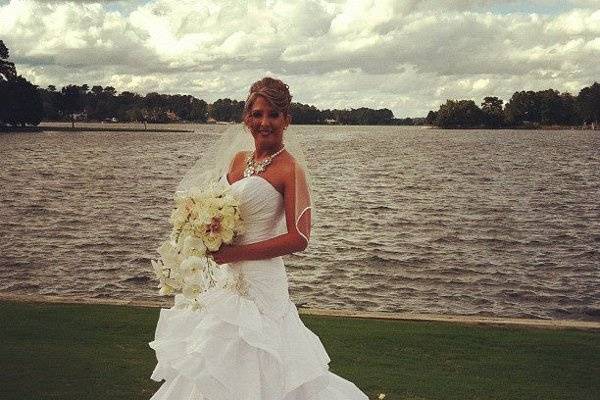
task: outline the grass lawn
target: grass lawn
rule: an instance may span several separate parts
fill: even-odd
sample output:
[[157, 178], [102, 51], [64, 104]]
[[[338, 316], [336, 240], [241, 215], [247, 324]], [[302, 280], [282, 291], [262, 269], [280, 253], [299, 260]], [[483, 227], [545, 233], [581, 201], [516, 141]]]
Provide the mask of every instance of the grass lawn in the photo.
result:
[[[386, 394], [385, 400], [474, 399], [600, 399], [600, 331], [553, 330], [460, 325], [452, 323], [373, 320], [332, 317], [301, 316], [306, 325], [320, 337], [332, 360], [330, 366], [332, 371], [354, 382], [374, 400], [380, 392]], [[124, 400], [149, 399], [160, 385], [149, 378], [156, 362], [153, 350], [146, 344], [152, 340], [160, 309], [107, 305], [63, 304], [38, 304], [3, 301], [0, 305], [0, 399], [36, 400], [41, 399], [97, 399]]]

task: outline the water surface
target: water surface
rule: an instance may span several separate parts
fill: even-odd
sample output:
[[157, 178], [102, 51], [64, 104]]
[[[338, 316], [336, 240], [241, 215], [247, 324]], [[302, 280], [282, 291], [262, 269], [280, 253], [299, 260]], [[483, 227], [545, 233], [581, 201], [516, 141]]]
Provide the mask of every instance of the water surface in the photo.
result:
[[[396, 127], [291, 126], [288, 133], [298, 135], [307, 147], [316, 207], [315, 225], [308, 250], [286, 259], [291, 295], [296, 303], [314, 307], [361, 310], [600, 320], [600, 131], [449, 131]], [[148, 259], [156, 257], [155, 247], [167, 236], [172, 194], [181, 176], [218, 136], [223, 126], [187, 125], [195, 132], [53, 132], [0, 134], [0, 293], [156, 301], [165, 301], [156, 292]]]

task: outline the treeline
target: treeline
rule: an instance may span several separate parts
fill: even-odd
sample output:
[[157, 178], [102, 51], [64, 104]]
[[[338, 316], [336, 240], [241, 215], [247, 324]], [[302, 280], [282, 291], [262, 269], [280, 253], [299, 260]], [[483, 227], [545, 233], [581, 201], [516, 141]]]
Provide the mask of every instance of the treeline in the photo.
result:
[[[144, 121], [158, 123], [183, 121], [201, 123], [215, 121], [240, 122], [245, 102], [226, 98], [217, 100], [209, 105], [203, 100], [187, 95], [170, 95], [151, 93], [144, 96], [130, 92], [117, 93], [113, 87], [94, 86], [90, 89], [88, 85], [69, 85], [58, 91], [53, 85], [45, 89], [39, 89], [43, 104], [45, 120], [62, 121], [72, 119], [86, 121], [116, 121], [121, 122]], [[412, 124], [412, 120], [395, 119], [393, 113], [387, 109], [376, 110], [367, 108], [362, 108], [347, 110], [318, 110], [316, 107], [300, 103], [291, 103], [291, 112], [294, 124], [325, 124], [372, 125]]]
[[[209, 104], [204, 100], [188, 95], [171, 95], [155, 93], [149, 93], [143, 96], [129, 91], [118, 93], [114, 87], [96, 85], [92, 86], [71, 84], [63, 87], [59, 90], [53, 85], [43, 88], [39, 88], [17, 74], [14, 64], [8, 61], [9, 50], [0, 39], [0, 125], [23, 126], [27, 124], [36, 125], [42, 121], [145, 122], [161, 123], [166, 122], [192, 122], [201, 123], [217, 121], [240, 122], [245, 102], [224, 98]], [[295, 124], [397, 125], [414, 125], [413, 119], [396, 119], [390, 109], [378, 109], [362, 108], [346, 110], [320, 110], [313, 106], [293, 102], [290, 109]]]
[[44, 112], [44, 120], [51, 121], [102, 121], [121, 122], [144, 121], [158, 123], [180, 121], [206, 122], [208, 106], [206, 102], [189, 95], [170, 95], [155, 93], [149, 93], [144, 96], [128, 91], [117, 93], [114, 87], [108, 86], [104, 87], [96, 85], [90, 88], [87, 84], [82, 85], [67, 85], [59, 91], [52, 84], [46, 89], [38, 89], [42, 100]]
[[[290, 111], [294, 124], [333, 124], [356, 125], [412, 125], [416, 122], [409, 118], [403, 119], [394, 118], [392, 111], [388, 109], [380, 109], [360, 108], [347, 110], [331, 109], [319, 110], [315, 106], [292, 102]], [[237, 122], [241, 122], [241, 117], [245, 102], [227, 99], [219, 99], [209, 106], [209, 118], [219, 121]]]
[[583, 88], [577, 96], [551, 89], [540, 91], [520, 91], [514, 93], [508, 103], [504, 105], [502, 100], [496, 97], [485, 97], [480, 107], [472, 100], [449, 100], [436, 111], [429, 111], [425, 123], [443, 128], [496, 128], [589, 125], [596, 128], [600, 119], [600, 84], [594, 82], [591, 86]]

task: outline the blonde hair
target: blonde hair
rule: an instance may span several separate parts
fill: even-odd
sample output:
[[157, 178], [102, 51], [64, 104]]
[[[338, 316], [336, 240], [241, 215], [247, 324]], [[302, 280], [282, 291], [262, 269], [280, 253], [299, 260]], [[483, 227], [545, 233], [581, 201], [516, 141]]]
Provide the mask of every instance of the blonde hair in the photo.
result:
[[254, 82], [251, 86], [249, 93], [245, 102], [242, 119], [245, 119], [249, 114], [252, 105], [258, 96], [264, 97], [275, 110], [282, 113], [286, 116], [289, 115], [292, 97], [289, 91], [289, 86], [282, 81], [281, 80], [269, 77], [265, 77], [258, 81]]

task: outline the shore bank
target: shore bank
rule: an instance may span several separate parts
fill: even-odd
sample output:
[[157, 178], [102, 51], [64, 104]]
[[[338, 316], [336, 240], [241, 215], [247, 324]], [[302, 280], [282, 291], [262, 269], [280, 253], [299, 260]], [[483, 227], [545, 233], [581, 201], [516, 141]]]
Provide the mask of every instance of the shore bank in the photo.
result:
[[[189, 128], [190, 123], [167, 123], [163, 124], [155, 123], [149, 123], [145, 128], [143, 123], [131, 122], [123, 123], [119, 122], [115, 123], [88, 122], [80, 121], [75, 123], [75, 127], [72, 127], [70, 122], [42, 122], [37, 126], [16, 127], [8, 126], [0, 126], [0, 132], [39, 132], [48, 131], [71, 132], [181, 132], [193, 132], [194, 130]], [[409, 127], [428, 130], [436, 129], [449, 131], [458, 130], [465, 130], [516, 131], [531, 130], [554, 131], [600, 131], [600, 127], [586, 127], [579, 125], [567, 126], [559, 125], [527, 126], [529, 125], [506, 127], [468, 127], [446, 128], [430, 125], [367, 125], [313, 124], [310, 126], [340, 126], [369, 127], [388, 127], [392, 126]], [[216, 124], [202, 123], [193, 123], [193, 125], [204, 125], [208, 126], [217, 125], [230, 125], [231, 123], [218, 121]]]
[[[566, 329], [562, 330], [528, 329], [521, 327], [468, 326], [456, 323], [353, 318], [305, 315], [300, 316], [307, 327], [319, 336], [331, 359], [330, 370], [353, 382], [373, 400], [384, 394], [386, 400], [542, 399], [551, 400], [567, 399], [592, 400], [600, 397], [600, 361], [597, 356], [600, 351], [600, 335], [596, 332]], [[147, 343], [153, 340], [159, 310], [155, 308], [96, 304], [25, 303], [0, 300], [0, 378], [3, 383], [3, 399], [80, 399], [147, 400], [161, 385], [149, 379], [156, 364], [155, 355]]]
[[184, 124], [147, 124], [145, 127], [143, 123], [129, 123], [125, 124], [113, 123], [102, 123], [80, 122], [76, 122], [74, 127], [72, 127], [70, 122], [41, 122], [38, 127], [40, 131], [44, 131], [87, 132], [91, 131], [124, 132], [193, 132], [193, 129], [191, 129]]
[[[550, 329], [576, 329], [600, 331], [600, 322], [592, 321], [566, 320], [549, 320], [524, 318], [497, 317], [469, 315], [453, 315], [410, 313], [398, 313], [374, 312], [298, 307], [299, 313], [305, 315], [337, 317], [386, 320], [440, 322], [474, 325], [489, 325], [523, 327]], [[155, 308], [170, 308], [173, 304], [172, 297], [160, 302], [137, 300], [128, 301], [109, 299], [80, 299], [56, 296], [44, 296], [10, 295], [0, 293], [0, 301], [7, 301], [27, 303], [88, 304], [99, 304]]]

